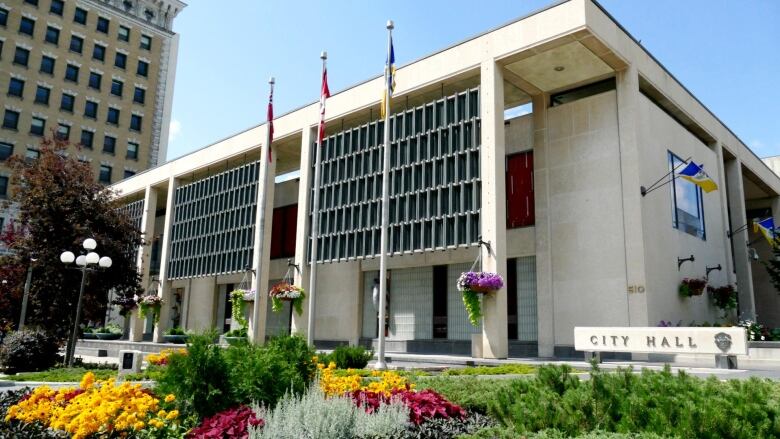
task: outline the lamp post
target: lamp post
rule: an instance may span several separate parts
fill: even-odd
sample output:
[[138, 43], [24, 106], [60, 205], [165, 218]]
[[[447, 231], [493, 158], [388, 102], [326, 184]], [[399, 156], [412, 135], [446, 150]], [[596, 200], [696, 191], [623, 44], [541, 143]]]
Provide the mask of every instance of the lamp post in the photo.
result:
[[32, 276], [33, 263], [38, 260], [34, 258], [30, 258], [30, 262], [28, 266], [27, 275], [24, 290], [19, 327], [19, 331], [24, 330], [30, 288]]
[[94, 250], [97, 246], [96, 240], [89, 238], [84, 240], [83, 247], [89, 253], [75, 257], [74, 252], [66, 251], [60, 255], [60, 261], [66, 265], [75, 262], [78, 270], [81, 270], [82, 275], [73, 330], [67, 347], [65, 361], [67, 366], [72, 366], [73, 362], [75, 349], [81, 317], [84, 290], [87, 271], [94, 271], [94, 269], [90, 269], [89, 265], [97, 264], [103, 268], [109, 268], [112, 264], [112, 259], [106, 256], [100, 257]]

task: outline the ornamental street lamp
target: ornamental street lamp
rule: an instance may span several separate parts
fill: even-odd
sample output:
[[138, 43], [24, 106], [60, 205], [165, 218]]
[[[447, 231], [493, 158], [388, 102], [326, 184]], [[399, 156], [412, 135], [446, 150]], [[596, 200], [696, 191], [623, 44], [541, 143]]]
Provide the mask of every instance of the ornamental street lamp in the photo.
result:
[[60, 261], [66, 265], [75, 262], [78, 270], [82, 271], [82, 277], [78, 299], [73, 331], [66, 349], [66, 354], [65, 361], [67, 366], [73, 366], [75, 348], [81, 317], [83, 298], [86, 276], [87, 271], [96, 271], [88, 266], [97, 264], [102, 268], [109, 268], [112, 264], [112, 259], [106, 256], [100, 257], [94, 250], [97, 246], [96, 240], [89, 238], [84, 240], [83, 247], [89, 253], [75, 257], [74, 253], [69, 251], [63, 252], [60, 256]]

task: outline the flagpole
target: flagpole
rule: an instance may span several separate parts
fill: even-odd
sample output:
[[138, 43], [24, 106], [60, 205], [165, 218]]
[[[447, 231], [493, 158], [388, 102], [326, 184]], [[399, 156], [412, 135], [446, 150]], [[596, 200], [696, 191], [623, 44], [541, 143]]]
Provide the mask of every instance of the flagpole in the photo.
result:
[[[314, 345], [315, 305], [315, 290], [317, 270], [318, 234], [319, 212], [319, 204], [321, 176], [320, 167], [321, 159], [322, 137], [320, 134], [324, 118], [323, 98], [322, 93], [320, 99], [320, 121], [318, 125], [317, 144], [315, 156], [314, 186], [312, 208], [312, 218], [310, 228], [311, 242], [310, 261], [311, 259], [307, 327], [307, 343], [310, 347]], [[321, 54], [323, 78], [326, 68], [327, 52], [323, 51]], [[323, 85], [321, 83], [321, 93]]]
[[390, 146], [390, 88], [391, 62], [392, 32], [394, 25], [393, 20], [388, 20], [386, 27], [388, 31], [387, 58], [385, 77], [386, 96], [384, 102], [384, 147], [382, 189], [382, 209], [380, 251], [379, 293], [378, 352], [375, 368], [381, 370], [386, 369], [385, 354], [385, 325], [387, 282], [387, 248], [389, 221], [389, 186]]
[[[266, 197], [268, 164], [263, 162], [267, 154], [269, 158], [271, 153], [272, 127], [271, 129], [272, 119], [266, 122], [266, 140], [264, 148], [268, 151], [264, 154], [261, 154], [260, 171], [258, 190], [260, 190], [257, 209], [258, 215], [258, 226], [257, 237], [255, 245], [259, 254], [255, 273], [256, 284], [255, 288], [252, 325], [252, 331], [250, 340], [254, 343], [258, 343], [260, 314], [260, 296], [261, 292], [265, 293], [266, 288], [259, 284], [263, 265], [265, 225]], [[272, 99], [275, 81], [274, 77], [270, 77], [268, 81], [270, 88], [270, 99]], [[260, 340], [260, 344], [265, 340]]]

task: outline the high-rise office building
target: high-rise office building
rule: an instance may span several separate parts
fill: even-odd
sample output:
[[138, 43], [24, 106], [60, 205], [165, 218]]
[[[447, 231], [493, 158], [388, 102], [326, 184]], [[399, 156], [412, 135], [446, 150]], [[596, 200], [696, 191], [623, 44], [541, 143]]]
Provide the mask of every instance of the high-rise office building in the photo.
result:
[[[36, 159], [42, 136], [60, 136], [75, 145], [69, 152], [90, 165], [99, 181], [110, 184], [165, 162], [179, 37], [172, 29], [173, 18], [187, 5], [177, 0], [0, 0], [0, 114], [0, 200], [10, 196], [8, 158], [15, 155]], [[13, 208], [0, 209], [0, 225], [14, 216]]]

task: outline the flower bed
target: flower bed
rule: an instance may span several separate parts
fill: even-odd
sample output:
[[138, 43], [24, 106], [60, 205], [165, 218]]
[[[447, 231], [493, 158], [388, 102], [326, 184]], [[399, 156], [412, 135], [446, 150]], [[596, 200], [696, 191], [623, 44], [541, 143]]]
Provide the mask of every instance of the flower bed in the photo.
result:
[[6, 423], [14, 421], [30, 424], [39, 424], [52, 429], [70, 434], [73, 439], [80, 439], [94, 436], [111, 437], [146, 434], [153, 437], [174, 437], [183, 433], [179, 420], [179, 412], [171, 408], [176, 396], [169, 394], [162, 400], [148, 390], [141, 388], [140, 384], [124, 383], [117, 385], [112, 378], [104, 381], [95, 381], [95, 375], [88, 371], [82, 379], [78, 388], [64, 388], [55, 390], [47, 386], [38, 387], [8, 409], [5, 418]]
[[178, 349], [164, 349], [158, 354], [149, 354], [146, 358], [147, 362], [151, 365], [158, 366], [163, 366], [168, 364], [169, 360], [172, 355], [187, 355], [188, 351], [182, 347]]
[[302, 310], [303, 301], [305, 298], [305, 293], [303, 289], [288, 282], [285, 281], [275, 284], [269, 292], [269, 296], [272, 301], [272, 311], [277, 312], [281, 312], [283, 305], [283, 301], [291, 301], [293, 307], [298, 315], [302, 315], [303, 309]]

